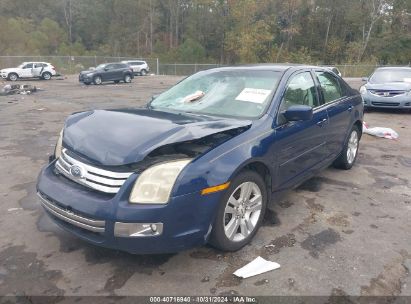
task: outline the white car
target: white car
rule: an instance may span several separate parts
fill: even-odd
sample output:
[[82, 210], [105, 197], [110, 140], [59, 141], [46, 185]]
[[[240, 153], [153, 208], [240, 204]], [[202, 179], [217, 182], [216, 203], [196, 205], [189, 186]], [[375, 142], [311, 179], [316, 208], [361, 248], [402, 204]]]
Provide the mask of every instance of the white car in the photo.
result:
[[54, 66], [49, 63], [43, 62], [24, 62], [15, 68], [8, 68], [0, 70], [0, 77], [11, 81], [15, 81], [21, 78], [38, 78], [46, 80], [50, 80], [52, 76], [54, 76], [57, 74]]
[[122, 61], [122, 63], [128, 64], [133, 70], [134, 74], [143, 76], [147, 75], [150, 69], [146, 61], [138, 60], [128, 60], [126, 61]]

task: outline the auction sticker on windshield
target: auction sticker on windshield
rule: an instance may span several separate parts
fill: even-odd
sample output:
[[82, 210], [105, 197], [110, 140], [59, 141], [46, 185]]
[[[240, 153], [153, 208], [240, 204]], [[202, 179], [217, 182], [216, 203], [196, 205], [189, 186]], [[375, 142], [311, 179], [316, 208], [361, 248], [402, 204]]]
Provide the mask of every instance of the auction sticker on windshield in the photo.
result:
[[262, 104], [265, 101], [267, 97], [271, 94], [271, 90], [260, 89], [250, 88], [244, 88], [241, 93], [237, 96], [235, 100], [250, 102]]

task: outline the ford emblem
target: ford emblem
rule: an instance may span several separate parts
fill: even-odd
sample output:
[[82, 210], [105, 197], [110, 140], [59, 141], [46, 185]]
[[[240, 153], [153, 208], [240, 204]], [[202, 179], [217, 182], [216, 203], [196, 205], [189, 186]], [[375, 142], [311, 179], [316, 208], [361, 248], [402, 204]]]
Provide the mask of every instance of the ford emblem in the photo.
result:
[[70, 168], [70, 173], [73, 177], [78, 178], [83, 178], [85, 173], [85, 170], [81, 167], [77, 165], [72, 165]]

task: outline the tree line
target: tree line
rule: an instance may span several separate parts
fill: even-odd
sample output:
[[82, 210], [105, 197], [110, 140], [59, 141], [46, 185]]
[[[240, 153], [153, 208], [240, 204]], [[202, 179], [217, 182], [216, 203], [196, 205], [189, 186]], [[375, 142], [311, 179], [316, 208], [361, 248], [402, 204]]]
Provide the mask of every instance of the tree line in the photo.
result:
[[0, 55], [86, 55], [158, 57], [163, 61], [196, 63], [209, 62], [227, 64], [259, 62], [293, 62], [331, 64], [348, 63], [410, 64], [411, 60], [411, 0], [0, 0]]

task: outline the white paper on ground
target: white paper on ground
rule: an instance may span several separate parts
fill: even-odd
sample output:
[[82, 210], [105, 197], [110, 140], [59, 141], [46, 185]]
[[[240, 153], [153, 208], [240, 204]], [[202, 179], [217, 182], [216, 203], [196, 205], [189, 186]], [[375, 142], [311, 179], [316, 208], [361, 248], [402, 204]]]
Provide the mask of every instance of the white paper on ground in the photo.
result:
[[261, 274], [266, 272], [280, 268], [279, 264], [274, 262], [268, 261], [261, 257], [257, 257], [256, 259], [239, 269], [234, 272], [233, 274], [237, 276], [237, 277], [246, 278]]
[[236, 98], [236, 100], [250, 102], [262, 104], [267, 98], [271, 93], [271, 90], [260, 89], [252, 88], [244, 88], [241, 92]]

